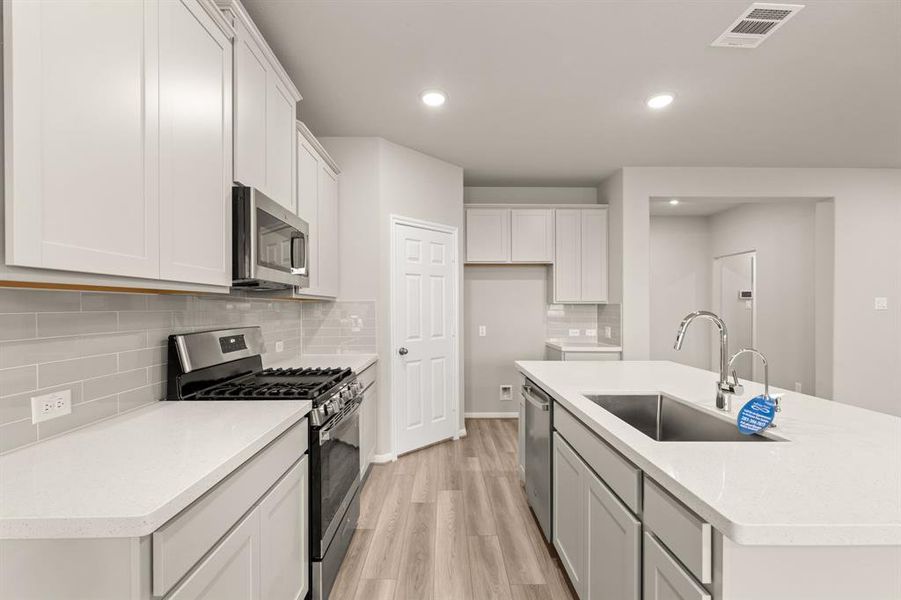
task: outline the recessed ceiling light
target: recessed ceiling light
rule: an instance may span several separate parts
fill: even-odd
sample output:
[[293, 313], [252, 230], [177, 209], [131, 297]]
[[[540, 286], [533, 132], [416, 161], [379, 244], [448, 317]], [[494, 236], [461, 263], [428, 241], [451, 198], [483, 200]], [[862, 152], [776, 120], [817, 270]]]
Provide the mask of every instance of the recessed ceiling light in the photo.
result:
[[680, 202], [679, 200], [674, 198], [674, 199], [669, 200], [669, 204], [673, 206], [675, 206], [679, 204]]
[[447, 96], [442, 90], [429, 90], [423, 91], [420, 96], [421, 101], [426, 105], [430, 107], [439, 107], [446, 103]]
[[672, 103], [674, 99], [674, 95], [670, 93], [663, 93], [650, 97], [646, 102], [647, 106], [653, 109], [661, 109]]

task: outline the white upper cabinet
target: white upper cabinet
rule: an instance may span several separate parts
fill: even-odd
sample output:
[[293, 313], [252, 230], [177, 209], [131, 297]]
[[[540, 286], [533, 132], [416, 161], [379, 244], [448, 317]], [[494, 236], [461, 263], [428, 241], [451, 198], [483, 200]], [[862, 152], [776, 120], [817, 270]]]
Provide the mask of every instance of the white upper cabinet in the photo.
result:
[[234, 180], [243, 184], [260, 188], [265, 187], [266, 177], [267, 87], [267, 60], [251, 34], [240, 20], [235, 20], [234, 25], [236, 35], [234, 46]]
[[318, 221], [317, 227], [318, 243], [318, 256], [317, 265], [319, 272], [318, 281], [319, 291], [322, 295], [330, 297], [337, 297], [339, 281], [338, 230], [338, 176], [328, 165], [321, 163], [319, 173]]
[[608, 268], [607, 245], [607, 208], [592, 208], [590, 209], [557, 209], [555, 217], [555, 253], [552, 282], [552, 301], [556, 303], [602, 303], [607, 301], [608, 293], [607, 274]]
[[230, 284], [231, 97], [231, 43], [227, 25], [208, 0], [89, 2], [35, 2], [13, 0], [4, 4], [6, 140], [6, 261], [8, 265], [202, 284]]
[[305, 125], [298, 121], [296, 125], [295, 151], [296, 165], [297, 214], [308, 223], [310, 235], [309, 253], [310, 287], [294, 291], [296, 296], [335, 298], [339, 291], [339, 258], [338, 235], [339, 203], [339, 178], [337, 166]]
[[551, 209], [511, 209], [511, 263], [553, 263], [554, 251], [554, 215]]
[[238, 0], [215, 0], [232, 22], [236, 37], [234, 48], [234, 126], [235, 132], [234, 181], [258, 189], [293, 212], [297, 210], [295, 194], [295, 172], [296, 164], [295, 133], [296, 105], [301, 96], [270, 48]]
[[267, 107], [266, 162], [267, 176], [266, 193], [273, 199], [295, 213], [297, 209], [294, 194], [295, 142], [296, 100], [274, 72], [270, 72], [267, 87]]
[[193, 0], [159, 3], [160, 180], [160, 275], [162, 279], [188, 281], [216, 285], [231, 285], [231, 105], [232, 59], [231, 42], [207, 13]]
[[156, 72], [156, 20], [145, 17], [146, 8], [141, 0], [114, 2], [30, 2], [22, 0], [4, 3], [5, 101], [7, 239], [6, 262], [13, 265], [154, 278], [159, 277], [159, 217], [156, 164], [158, 120], [155, 79], [144, 74]]
[[466, 208], [466, 262], [503, 263], [510, 261], [510, 209], [482, 208]]

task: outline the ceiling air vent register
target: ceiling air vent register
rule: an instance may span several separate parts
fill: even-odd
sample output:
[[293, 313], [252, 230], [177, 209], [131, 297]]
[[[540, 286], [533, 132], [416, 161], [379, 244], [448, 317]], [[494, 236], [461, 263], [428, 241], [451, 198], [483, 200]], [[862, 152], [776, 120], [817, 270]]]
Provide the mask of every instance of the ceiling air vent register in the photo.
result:
[[804, 5], [759, 3], [754, 3], [710, 45], [720, 47], [755, 48], [804, 7]]

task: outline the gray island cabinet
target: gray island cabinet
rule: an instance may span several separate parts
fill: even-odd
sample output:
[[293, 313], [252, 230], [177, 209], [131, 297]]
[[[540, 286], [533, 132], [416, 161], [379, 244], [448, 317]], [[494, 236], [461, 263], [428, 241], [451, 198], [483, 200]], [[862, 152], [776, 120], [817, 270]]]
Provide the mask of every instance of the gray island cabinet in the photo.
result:
[[[666, 362], [574, 363], [526, 361], [517, 363], [520, 373], [552, 397], [552, 542], [579, 600], [849, 600], [896, 600], [901, 597], [901, 495], [896, 468], [901, 423], [895, 418], [832, 403], [821, 407], [819, 399], [788, 392], [781, 424], [770, 443], [690, 442], [658, 442], [590, 401], [592, 394], [645, 395], [656, 392], [703, 406], [715, 374]], [[868, 467], [882, 472], [883, 480], [870, 478], [866, 467], [831, 463], [828, 456], [861, 435], [870, 445], [856, 444], [858, 455], [847, 460], [856, 461], [871, 450], [881, 456], [881, 463]]]

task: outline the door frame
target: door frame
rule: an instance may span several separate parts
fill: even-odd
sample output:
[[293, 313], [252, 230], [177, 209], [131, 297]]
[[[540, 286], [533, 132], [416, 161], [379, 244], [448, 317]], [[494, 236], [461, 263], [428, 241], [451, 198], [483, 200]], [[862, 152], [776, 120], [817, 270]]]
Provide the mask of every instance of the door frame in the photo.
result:
[[[757, 248], [739, 251], [713, 257], [711, 284], [711, 310], [718, 315], [722, 314], [721, 288], [722, 282], [722, 260], [731, 257], [747, 255], [751, 258], [752, 297], [752, 308], [751, 347], [757, 349], [758, 345], [758, 309]], [[719, 371], [719, 361], [714, 351], [719, 341], [717, 333], [713, 331], [711, 338], [710, 370]], [[751, 365], [751, 376], [754, 381], [759, 380], [759, 361], [754, 356]], [[732, 354], [741, 348], [729, 348]]]
[[390, 253], [389, 304], [390, 320], [389, 325], [390, 361], [388, 389], [390, 397], [390, 413], [392, 460], [396, 460], [398, 455], [398, 435], [400, 411], [397, 402], [394, 383], [401, 380], [400, 364], [395, 355], [398, 344], [396, 326], [399, 318], [396, 291], [398, 273], [396, 263], [396, 235], [399, 226], [406, 226], [450, 234], [452, 247], [451, 263], [454, 267], [451, 283], [453, 288], [452, 303], [453, 324], [451, 335], [454, 340], [453, 347], [454, 374], [451, 398], [451, 409], [457, 422], [457, 428], [452, 439], [457, 439], [466, 433], [461, 421], [463, 407], [461, 397], [462, 376], [460, 322], [460, 288], [461, 270], [459, 260], [459, 227], [394, 214], [390, 214]]

